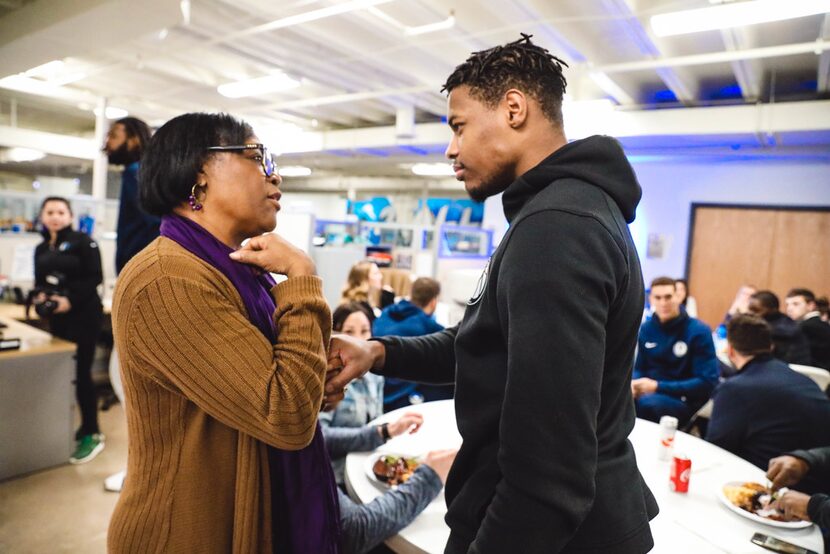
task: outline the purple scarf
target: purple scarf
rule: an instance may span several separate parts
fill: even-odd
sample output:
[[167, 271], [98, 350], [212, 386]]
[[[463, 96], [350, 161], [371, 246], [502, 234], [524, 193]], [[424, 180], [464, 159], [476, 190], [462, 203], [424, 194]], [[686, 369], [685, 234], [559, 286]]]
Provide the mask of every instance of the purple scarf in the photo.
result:
[[[336, 554], [339, 550], [339, 507], [336, 484], [329, 458], [318, 423], [314, 438], [310, 445], [300, 451], [287, 451], [268, 446], [269, 465], [271, 478], [272, 516], [274, 552], [281, 554]], [[160, 235], [170, 239], [215, 268], [228, 278], [240, 294], [248, 313], [248, 318], [272, 344], [276, 341], [277, 334], [274, 321], [275, 302], [270, 292], [275, 283], [270, 274], [231, 260], [228, 256], [233, 250], [196, 223], [186, 218], [172, 214], [161, 219]]]

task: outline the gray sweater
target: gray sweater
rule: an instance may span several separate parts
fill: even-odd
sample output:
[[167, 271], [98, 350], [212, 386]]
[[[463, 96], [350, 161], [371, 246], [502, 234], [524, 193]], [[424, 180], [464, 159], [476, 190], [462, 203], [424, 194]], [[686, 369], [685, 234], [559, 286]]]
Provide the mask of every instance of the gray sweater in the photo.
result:
[[[338, 488], [341, 520], [341, 554], [358, 554], [367, 552], [385, 540], [391, 537], [410, 524], [442, 490], [443, 485], [437, 473], [426, 465], [420, 465], [409, 480], [395, 489], [387, 492], [367, 504], [357, 504]], [[349, 452], [372, 451], [384, 442], [377, 430], [377, 426], [368, 425], [358, 428], [322, 427], [324, 439], [333, 462], [342, 461]], [[341, 471], [338, 481], [342, 481], [342, 470], [343, 464], [339, 464]]]

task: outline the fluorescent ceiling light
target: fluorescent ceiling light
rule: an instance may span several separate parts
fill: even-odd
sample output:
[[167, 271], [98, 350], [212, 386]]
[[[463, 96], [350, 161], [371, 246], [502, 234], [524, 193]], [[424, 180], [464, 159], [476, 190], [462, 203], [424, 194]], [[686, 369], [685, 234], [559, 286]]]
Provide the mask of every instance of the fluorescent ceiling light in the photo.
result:
[[257, 27], [253, 32], [258, 32], [278, 29], [322, 19], [341, 14], [364, 9], [383, 4], [393, 1], [394, 0], [355, 0], [323, 8], [322, 8], [291, 16], [285, 17]]
[[23, 74], [30, 77], [48, 78], [52, 77], [63, 69], [65, 64], [62, 60], [54, 60], [25, 71]]
[[310, 168], [303, 166], [286, 166], [282, 167], [278, 167], [278, 172], [280, 176], [285, 177], [306, 177], [311, 175], [312, 171]]
[[[120, 119], [127, 116], [129, 112], [124, 109], [111, 106], [107, 106], [105, 110], [105, 115], [107, 119]], [[97, 117], [101, 111], [96, 107], [93, 112]]]
[[239, 98], [259, 95], [291, 89], [300, 86], [300, 82], [290, 77], [283, 73], [277, 73], [272, 75], [220, 85], [217, 87], [217, 91], [223, 96], [231, 98]]
[[40, 160], [47, 155], [42, 151], [28, 148], [14, 147], [0, 153], [0, 158], [5, 162], [23, 162]]
[[417, 26], [409, 26], [402, 23], [396, 19], [382, 11], [373, 7], [367, 8], [371, 14], [401, 30], [406, 36], [415, 36], [452, 28], [455, 24], [454, 10], [451, 10], [448, 18], [439, 22]]
[[821, 14], [830, 12], [830, 0], [752, 0], [718, 5], [705, 8], [680, 11], [653, 16], [650, 21], [652, 29], [656, 35], [661, 37], [744, 26]]
[[412, 166], [411, 170], [413, 174], [421, 176], [454, 176], [454, 171], [449, 163], [417, 163]]
[[88, 75], [82, 72], [77, 72], [58, 77], [49, 79], [49, 82], [57, 86], [62, 86], [76, 82], [83, 79]]

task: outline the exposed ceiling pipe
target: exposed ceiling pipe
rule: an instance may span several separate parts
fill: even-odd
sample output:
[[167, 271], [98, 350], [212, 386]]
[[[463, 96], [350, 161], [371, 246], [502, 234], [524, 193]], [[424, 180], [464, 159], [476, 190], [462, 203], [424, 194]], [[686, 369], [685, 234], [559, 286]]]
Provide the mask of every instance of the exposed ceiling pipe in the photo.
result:
[[648, 70], [669, 67], [704, 65], [719, 63], [726, 63], [741, 60], [757, 59], [788, 56], [811, 53], [819, 54], [830, 49], [830, 41], [824, 40], [818, 40], [814, 42], [792, 44], [759, 48], [674, 57], [606, 65], [593, 67], [592, 70], [608, 73], [615, 73]]

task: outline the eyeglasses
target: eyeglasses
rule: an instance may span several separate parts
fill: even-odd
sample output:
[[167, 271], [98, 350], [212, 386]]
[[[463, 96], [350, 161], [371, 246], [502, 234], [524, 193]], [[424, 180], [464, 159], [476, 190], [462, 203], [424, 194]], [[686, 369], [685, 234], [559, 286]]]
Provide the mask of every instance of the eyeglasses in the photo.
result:
[[260, 161], [262, 169], [266, 177], [270, 177], [277, 172], [277, 165], [274, 161], [267, 148], [262, 143], [250, 143], [252, 144], [220, 146], [216, 146], [208, 147], [207, 150], [212, 151], [221, 151], [236, 152], [248, 150], [259, 150], [261, 159]]

